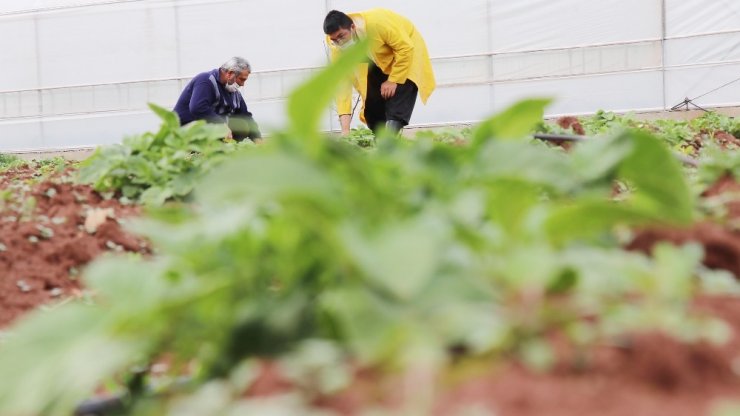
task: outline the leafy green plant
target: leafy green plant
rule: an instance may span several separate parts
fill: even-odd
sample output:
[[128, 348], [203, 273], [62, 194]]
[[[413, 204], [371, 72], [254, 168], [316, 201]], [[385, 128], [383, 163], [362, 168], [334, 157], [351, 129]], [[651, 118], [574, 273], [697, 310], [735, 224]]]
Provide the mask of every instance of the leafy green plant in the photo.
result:
[[732, 177], [736, 180], [740, 180], [740, 152], [734, 151], [725, 151], [718, 146], [714, 145], [709, 145], [702, 155], [698, 171], [698, 177], [701, 183], [707, 186], [712, 184], [722, 177], [727, 175]]
[[361, 128], [352, 129], [347, 139], [349, 142], [354, 144], [362, 148], [370, 148], [374, 147], [375, 143], [375, 136], [373, 132], [369, 129], [365, 127], [359, 127]]
[[638, 121], [630, 114], [621, 115], [616, 113], [599, 110], [593, 116], [582, 118], [581, 122], [587, 135], [591, 136], [614, 133], [629, 128], [639, 128], [643, 127], [642, 123]]
[[728, 116], [723, 115], [713, 111], [710, 111], [690, 121], [689, 124], [695, 131], [709, 133], [707, 132], [723, 131], [731, 134], [736, 137], [740, 136], [740, 121]]
[[[191, 383], [183, 390], [172, 383], [163, 397], [132, 392], [129, 411], [135, 414], [176, 414], [185, 407], [217, 409], [223, 414], [236, 414], [254, 405], [243, 394], [254, 378], [255, 359], [291, 361], [302, 395], [292, 409], [308, 407], [320, 384], [305, 382], [306, 374], [322, 369], [322, 391], [335, 391], [342, 386], [342, 373], [325, 373], [328, 366], [418, 366], [441, 371], [448, 363], [450, 349], [459, 348], [475, 356], [504, 357], [514, 354], [536, 367], [546, 368], [553, 358], [544, 340], [549, 331], [562, 330], [583, 346], [626, 331], [659, 329], [687, 340], [723, 338], [718, 326], [692, 317], [689, 306], [693, 273], [702, 253], [694, 247], [659, 247], [654, 259], [621, 250], [615, 237], [615, 229], [648, 223], [684, 224], [692, 220], [693, 202], [680, 166], [666, 146], [648, 134], [630, 131], [582, 144], [570, 156], [531, 140], [528, 134], [541, 119], [548, 100], [526, 100], [472, 129], [468, 146], [452, 146], [432, 140], [378, 139], [374, 152], [363, 152], [349, 142], [322, 138], [315, 128], [336, 84], [366, 58], [361, 44], [334, 65], [297, 90], [289, 100], [290, 126], [268, 145], [224, 159], [196, 185], [192, 205], [162, 207], [135, 227], [156, 245], [158, 255], [149, 260], [103, 259], [85, 271], [85, 283], [96, 295], [95, 304], [65, 304], [52, 314], [36, 313], [16, 327], [0, 349], [0, 371], [14, 378], [0, 378], [0, 411], [11, 414], [65, 414], [99, 383], [137, 364], [147, 365], [166, 353], [175, 369], [190, 368]], [[613, 180], [630, 181], [635, 191], [618, 202], [610, 198]], [[318, 362], [304, 358], [318, 345], [330, 356]], [[172, 137], [185, 134], [168, 124], [157, 137]], [[120, 169], [127, 158], [109, 158]], [[110, 171], [99, 157], [96, 169]], [[144, 135], [140, 140], [154, 141], [155, 135]]]
[[162, 125], [159, 131], [126, 138], [121, 144], [97, 148], [95, 153], [81, 164], [78, 178], [79, 182], [92, 184], [97, 191], [104, 192], [114, 191], [129, 199], [138, 200], [146, 204], [156, 206], [172, 198], [181, 199], [189, 195], [197, 179], [217, 165], [229, 154], [237, 150], [241, 145], [233, 143], [224, 143], [225, 127], [221, 125], [212, 125], [197, 122], [181, 127], [176, 114], [150, 103], [150, 108], [161, 118]]
[[14, 155], [0, 153], [0, 171], [5, 171], [11, 169], [17, 168], [23, 166], [25, 166], [27, 162], [20, 158]]
[[690, 140], [695, 137], [698, 133], [690, 126], [688, 122], [671, 120], [656, 120], [650, 124], [654, 127], [655, 133], [654, 133], [657, 137], [674, 146]]
[[421, 130], [417, 132], [414, 137], [417, 140], [430, 140], [436, 142], [452, 145], [459, 145], [459, 146], [467, 144], [470, 140], [473, 130], [471, 127], [465, 127], [461, 128], [449, 128], [433, 130]]

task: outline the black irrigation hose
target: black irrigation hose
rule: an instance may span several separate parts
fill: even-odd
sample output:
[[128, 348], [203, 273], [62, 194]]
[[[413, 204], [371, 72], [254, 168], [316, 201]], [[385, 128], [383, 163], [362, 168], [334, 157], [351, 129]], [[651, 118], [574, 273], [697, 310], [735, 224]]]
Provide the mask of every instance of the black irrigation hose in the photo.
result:
[[555, 134], [548, 134], [538, 133], [533, 135], [536, 138], [545, 141], [566, 141], [577, 142], [584, 141], [588, 140], [588, 137], [584, 136], [571, 135]]
[[[570, 135], [556, 134], [549, 134], [537, 133], [533, 135], [536, 139], [545, 141], [564, 142], [562, 141], [577, 142], [581, 142], [586, 141], [591, 139], [587, 136]], [[699, 162], [695, 159], [690, 157], [679, 153], [674, 153], [675, 157], [680, 161], [685, 164], [694, 167], [699, 167]]]
[[90, 399], [83, 402], [75, 409], [74, 416], [104, 416], [113, 413], [119, 413], [124, 411], [126, 407], [125, 404], [126, 395], [120, 395], [107, 398], [95, 399]]

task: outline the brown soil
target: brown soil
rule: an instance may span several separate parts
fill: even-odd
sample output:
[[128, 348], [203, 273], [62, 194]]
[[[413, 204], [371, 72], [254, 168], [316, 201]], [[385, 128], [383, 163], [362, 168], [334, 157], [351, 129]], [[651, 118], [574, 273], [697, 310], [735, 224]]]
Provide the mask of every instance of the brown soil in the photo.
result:
[[691, 148], [690, 151], [690, 155], [697, 156], [704, 147], [704, 135], [700, 134], [695, 136], [692, 140], [686, 142], [681, 145], [682, 149], [687, 149]]
[[[92, 260], [105, 252], [118, 251], [147, 252], [146, 243], [124, 231], [118, 220], [139, 214], [139, 207], [122, 205], [117, 199], [105, 199], [88, 186], [71, 184], [64, 174], [57, 174], [47, 180], [40, 180], [30, 167], [0, 173], [0, 192], [9, 192], [4, 203], [0, 203], [0, 309], [0, 327], [6, 326], [24, 313], [42, 304], [53, 302], [80, 295], [82, 290], [78, 277], [82, 268]], [[104, 218], [95, 230], [86, 230], [84, 226], [88, 213], [107, 208], [111, 209], [109, 218]]]
[[557, 119], [557, 123], [561, 128], [566, 129], [571, 129], [574, 134], [581, 135], [585, 135], [585, 131], [582, 125], [577, 117], [568, 116], [566, 117], [562, 117]]
[[[357, 370], [354, 383], [347, 390], [331, 397], [315, 397], [315, 405], [347, 415], [360, 414], [360, 410], [376, 404], [393, 406], [424, 393], [422, 386], [432, 388], [433, 409], [427, 413], [444, 416], [463, 414], [462, 407], [470, 409], [477, 405], [495, 412], [500, 416], [631, 415], [670, 415], [683, 416], [710, 415], [712, 407], [721, 399], [740, 400], [740, 379], [736, 373], [740, 347], [740, 297], [702, 297], [695, 301], [696, 310], [724, 319], [733, 330], [733, 338], [728, 345], [684, 344], [660, 334], [636, 334], [611, 345], [600, 345], [586, 351], [586, 365], [575, 366], [573, 351], [566, 347], [557, 349], [559, 360], [553, 371], [546, 374], [534, 372], [513, 361], [476, 363], [472, 372], [461, 368], [439, 377], [419, 372], [408, 375], [390, 375], [379, 371]], [[0, 241], [6, 247], [0, 254], [0, 326], [5, 326], [30, 309], [74, 294], [82, 288], [73, 272], [112, 248], [131, 251], [147, 251], [145, 243], [126, 233], [114, 218], [106, 218], [93, 234], [84, 229], [90, 210], [112, 208], [116, 219], [139, 215], [139, 208], [123, 205], [116, 199], [107, 200], [89, 187], [69, 184], [61, 176], [30, 186], [26, 192], [18, 189], [19, 183], [35, 177], [32, 171], [19, 171], [0, 174], [0, 191], [11, 190], [25, 201], [33, 195], [37, 203], [31, 212], [19, 213], [17, 204], [0, 203]], [[643, 231], [633, 243], [633, 248], [648, 251], [656, 241], [700, 241], [708, 249], [707, 264], [731, 270], [740, 276], [740, 245], [737, 235], [715, 224], [703, 223], [686, 230]], [[266, 396], [288, 392], [296, 387], [272, 364], [266, 363], [258, 380], [246, 394], [250, 396]], [[722, 180], [707, 191], [707, 195], [735, 190], [738, 184], [730, 180]], [[732, 206], [733, 215], [740, 214], [740, 207]]]
[[721, 146], [726, 149], [736, 149], [740, 148], [740, 140], [731, 134], [727, 132], [722, 131], [718, 131], [713, 134], [714, 140]]
[[[561, 117], [556, 120], [557, 125], [564, 129], [569, 129], [576, 135], [584, 135], [585, 131], [577, 117], [569, 116]], [[573, 147], [574, 143], [570, 141], [564, 140], [549, 140], [549, 143], [562, 148], [568, 151]]]
[[650, 254], [654, 246], [661, 242], [669, 242], [678, 245], [694, 242], [701, 244], [705, 251], [704, 265], [713, 269], [721, 269], [733, 272], [735, 276], [740, 277], [740, 235], [719, 225], [707, 222], [703, 222], [686, 229], [656, 228], [645, 229], [638, 232], [633, 240], [626, 248], [633, 250], [640, 251]]
[[702, 195], [704, 197], [712, 197], [722, 195], [728, 195], [728, 200], [725, 205], [728, 220], [740, 220], [740, 184], [730, 175], [725, 175], [705, 191]]
[[[655, 245], [660, 242], [669, 242], [678, 245], [694, 242], [701, 244], [704, 248], [705, 252], [704, 264], [709, 268], [727, 270], [734, 273], [736, 277], [740, 278], [740, 232], [723, 225], [704, 221], [685, 229], [658, 227], [639, 230], [632, 241], [627, 247], [628, 249], [650, 253]], [[740, 184], [730, 176], [724, 176], [703, 193], [702, 197], [711, 197], [721, 195], [740, 195]], [[740, 198], [736, 197], [727, 199], [725, 206], [727, 213], [726, 221], [736, 220], [740, 219]]]
[[[380, 406], [398, 408], [405, 402], [413, 402], [429, 392], [432, 399], [430, 414], [442, 416], [463, 414], [476, 406], [502, 416], [576, 415], [643, 416], [664, 415], [687, 416], [710, 415], [717, 404], [725, 400], [740, 401], [740, 377], [735, 370], [740, 349], [740, 297], [702, 297], [695, 301], [696, 312], [721, 318], [730, 326], [735, 334], [728, 344], [717, 346], [706, 343], [686, 344], [661, 334], [637, 334], [621, 339], [618, 345], [600, 345], [587, 350], [582, 354], [588, 358], [576, 367], [572, 348], [559, 346], [559, 360], [554, 370], [547, 373], [535, 372], [511, 360], [495, 363], [475, 362], [471, 368], [458, 368], [447, 374], [434, 376], [418, 371], [404, 375], [358, 370], [350, 387], [335, 396], [315, 398], [314, 405], [346, 415], [361, 415], [361, 409]], [[280, 374], [279, 366], [265, 363], [261, 375], [247, 394], [254, 398], [288, 393], [297, 387]]]
[[[740, 377], [731, 370], [740, 345], [736, 336], [727, 346], [717, 347], [706, 344], [686, 345], [658, 333], [632, 336], [626, 345], [620, 348], [603, 346], [590, 351], [592, 360], [587, 369], [560, 369], [549, 374], [538, 374], [515, 364], [509, 364], [479, 379], [468, 381], [445, 395], [439, 408], [439, 414], [454, 414], [460, 403], [483, 402], [498, 415], [532, 416], [545, 414], [554, 416], [579, 415], [663, 415], [686, 416], [709, 415], [718, 401], [725, 399], [740, 400]], [[704, 298], [697, 302], [700, 309], [713, 313], [729, 322], [737, 334], [740, 327], [740, 300], [733, 298]]]

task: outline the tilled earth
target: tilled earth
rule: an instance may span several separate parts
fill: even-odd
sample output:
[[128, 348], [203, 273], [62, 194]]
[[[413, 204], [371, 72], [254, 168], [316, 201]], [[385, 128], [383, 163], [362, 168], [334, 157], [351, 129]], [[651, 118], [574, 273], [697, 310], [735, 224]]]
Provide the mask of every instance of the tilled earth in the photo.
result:
[[3, 172], [0, 177], [0, 328], [8, 325], [24, 313], [41, 305], [51, 306], [68, 298], [83, 296], [83, 288], [78, 279], [83, 269], [90, 261], [107, 252], [148, 252], [147, 243], [125, 231], [122, 225], [126, 219], [139, 214], [141, 208], [131, 205], [124, 205], [114, 198], [105, 198], [88, 186], [73, 184], [70, 169], [53, 173], [47, 178], [39, 178], [35, 168], [24, 167]]
[[[695, 300], [696, 310], [724, 319], [734, 333], [728, 345], [684, 344], [659, 334], [639, 334], [629, 337], [618, 346], [598, 346], [590, 349], [588, 366], [575, 366], [567, 348], [563, 349], [559, 365], [550, 374], [535, 373], [516, 363], [476, 364], [476, 369], [465, 376], [432, 380], [400, 378], [359, 371], [351, 388], [333, 397], [317, 398], [316, 405], [343, 414], [360, 414], [358, 410], [379, 402], [393, 404], [415, 395], [417, 382], [435, 388], [436, 406], [428, 413], [443, 415], [480, 414], [467, 412], [479, 405], [499, 416], [570, 415], [711, 415], [718, 404], [728, 400], [740, 403], [740, 298], [729, 296], [704, 296]], [[42, 179], [31, 167], [0, 173], [0, 330], [11, 325], [26, 312], [84, 295], [84, 288], [78, 279], [85, 266], [94, 259], [109, 252], [150, 253], [147, 242], [127, 232], [124, 227], [125, 221], [140, 214], [140, 208], [100, 195], [88, 186], [74, 184], [67, 169]], [[740, 273], [740, 234], [733, 225], [740, 216], [740, 199], [727, 198], [726, 217], [723, 221], [703, 222], [687, 229], [651, 229], [639, 231], [629, 248], [649, 252], [658, 241], [699, 241], [707, 251], [705, 265]], [[295, 388], [273, 368], [267, 367], [249, 394], [263, 397]], [[724, 178], [706, 193], [705, 197], [739, 193], [740, 184], [729, 178]]]

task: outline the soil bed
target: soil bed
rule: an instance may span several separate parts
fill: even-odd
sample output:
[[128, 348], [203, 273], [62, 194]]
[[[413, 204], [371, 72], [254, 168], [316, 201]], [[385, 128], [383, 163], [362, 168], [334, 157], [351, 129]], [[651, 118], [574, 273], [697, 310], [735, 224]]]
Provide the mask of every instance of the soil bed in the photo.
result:
[[[56, 173], [45, 179], [40, 179], [32, 168], [24, 167], [0, 173], [0, 189], [4, 194], [4, 202], [0, 204], [0, 327], [5, 327], [26, 312], [40, 305], [82, 295], [81, 286], [78, 278], [84, 266], [97, 257], [110, 251], [148, 252], [147, 243], [124, 231], [121, 224], [125, 219], [139, 214], [141, 208], [130, 205], [123, 205], [116, 198], [106, 199], [88, 186], [72, 184], [69, 177], [70, 171]], [[88, 218], [97, 214], [98, 220]]]
[[[603, 345], [589, 349], [587, 366], [574, 366], [572, 353], [567, 348], [559, 349], [559, 361], [554, 370], [546, 374], [534, 372], [512, 361], [497, 364], [477, 362], [473, 373], [437, 381], [426, 379], [421, 382], [435, 386], [434, 415], [457, 415], [478, 405], [500, 416], [628, 415], [633, 416], [669, 414], [679, 416], [711, 415], [714, 407], [723, 400], [740, 401], [740, 298], [728, 297], [700, 297], [694, 301], [696, 310], [723, 319], [734, 332], [728, 345], [684, 344], [657, 333], [637, 334], [620, 340], [619, 345]], [[121, 224], [126, 219], [140, 215], [140, 207], [123, 204], [115, 198], [105, 198], [87, 186], [72, 184], [64, 171], [41, 181], [30, 168], [0, 173], [0, 191], [4, 194], [0, 210], [0, 327], [6, 327], [29, 310], [70, 297], [81, 296], [83, 288], [77, 279], [84, 265], [107, 252], [123, 251], [149, 253], [147, 243], [125, 231]], [[657, 241], [699, 241], [707, 249], [706, 265], [740, 274], [740, 242], [737, 232], [725, 225], [701, 223], [687, 230], [653, 229], [639, 232], [631, 248], [648, 252]], [[409, 380], [365, 371], [357, 373], [351, 387], [336, 396], [318, 398], [315, 404], [344, 414], [359, 414], [370, 405], [397, 403], [416, 392]], [[249, 393], [255, 397], [287, 392], [294, 388], [272, 365], [266, 365], [262, 375]], [[708, 191], [705, 196], [738, 191], [740, 184], [724, 178]], [[728, 220], [740, 217], [739, 202], [728, 202]]]

